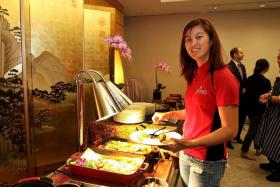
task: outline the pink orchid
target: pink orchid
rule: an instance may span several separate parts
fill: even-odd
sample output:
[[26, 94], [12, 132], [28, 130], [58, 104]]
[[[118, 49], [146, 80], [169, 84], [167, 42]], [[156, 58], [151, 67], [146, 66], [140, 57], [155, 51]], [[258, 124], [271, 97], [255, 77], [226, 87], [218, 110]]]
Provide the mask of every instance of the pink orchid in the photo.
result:
[[122, 37], [123, 36], [117, 35], [113, 37], [113, 41], [117, 43], [120, 43], [124, 41]]
[[154, 65], [155, 71], [156, 85], [157, 88], [159, 83], [158, 84], [158, 80], [157, 73], [158, 69], [162, 69], [164, 71], [168, 73], [170, 73], [171, 69], [171, 66], [169, 64], [162, 62]]
[[119, 35], [114, 35], [116, 36], [107, 36], [104, 38], [105, 42], [109, 44], [111, 48], [113, 48], [119, 50], [123, 58], [127, 59], [128, 62], [131, 62], [132, 61], [132, 57], [131, 50], [128, 46], [126, 42], [124, 41], [123, 37]]

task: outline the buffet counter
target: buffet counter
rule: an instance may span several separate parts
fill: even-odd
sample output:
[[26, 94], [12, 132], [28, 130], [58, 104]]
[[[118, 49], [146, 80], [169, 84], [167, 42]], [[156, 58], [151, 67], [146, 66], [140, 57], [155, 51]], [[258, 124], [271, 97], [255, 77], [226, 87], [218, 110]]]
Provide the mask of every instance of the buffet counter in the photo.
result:
[[131, 124], [123, 124], [115, 122], [111, 119], [107, 119], [109, 120], [105, 120], [97, 122], [91, 122], [88, 128], [87, 134], [86, 138], [89, 145], [95, 145], [99, 143], [99, 141], [105, 138], [110, 137], [118, 137], [128, 139], [130, 139], [130, 136], [133, 132], [142, 130], [147, 129], [157, 129], [161, 128], [165, 126], [167, 131], [168, 130], [175, 130], [177, 129], [179, 133], [180, 131], [176, 124], [169, 123], [165, 125], [159, 125], [147, 123]]
[[[66, 183], [70, 183], [81, 184], [80, 186], [87, 187], [98, 186], [127, 187], [133, 187], [142, 186], [141, 181], [148, 177], [153, 177], [161, 179], [167, 182], [169, 186], [176, 186], [179, 174], [178, 169], [178, 159], [175, 154], [173, 154], [167, 150], [160, 146], [153, 146], [153, 150], [147, 154], [143, 154], [145, 158], [144, 162], [147, 167], [137, 173], [137, 175], [133, 177], [133, 179], [128, 182], [120, 181], [112, 181], [112, 179], [105, 180], [103, 175], [102, 177], [102, 172], [98, 173], [98, 170], [94, 177], [87, 176], [83, 175], [79, 175], [79, 173], [71, 172], [71, 167], [69, 167], [69, 163], [62, 166], [55, 171], [48, 175], [53, 181], [55, 185], [60, 184]], [[88, 132], [86, 137], [87, 141], [86, 147], [96, 148], [100, 147], [100, 144], [104, 143], [104, 140], [109, 140], [113, 137], [114, 138], [119, 138], [124, 139], [129, 141], [131, 134], [138, 131], [144, 130], [165, 128], [168, 131], [177, 131], [177, 125], [172, 124], [162, 125], [158, 125], [145, 123], [137, 124], [123, 124], [117, 123], [110, 119], [103, 121], [90, 123], [87, 132]], [[114, 175], [110, 175], [109, 177], [114, 177]]]
[[96, 178], [85, 177], [74, 175], [69, 174], [68, 170], [66, 165], [64, 165], [59, 168], [54, 172], [50, 173], [47, 177], [51, 178], [53, 181], [54, 185], [56, 185], [68, 183], [72, 183], [77, 184], [84, 187], [91, 187], [100, 186], [107, 187], [105, 186], [116, 187], [138, 187], [141, 182], [142, 181], [147, 177], [154, 177], [159, 178], [165, 181], [170, 185], [168, 186], [176, 186], [179, 174], [178, 173], [178, 169], [176, 169], [176, 164], [171, 160], [159, 160], [159, 162], [155, 165], [151, 171], [146, 171], [138, 175], [133, 181], [128, 184], [125, 184], [116, 182], [112, 182], [104, 180], [99, 180]]

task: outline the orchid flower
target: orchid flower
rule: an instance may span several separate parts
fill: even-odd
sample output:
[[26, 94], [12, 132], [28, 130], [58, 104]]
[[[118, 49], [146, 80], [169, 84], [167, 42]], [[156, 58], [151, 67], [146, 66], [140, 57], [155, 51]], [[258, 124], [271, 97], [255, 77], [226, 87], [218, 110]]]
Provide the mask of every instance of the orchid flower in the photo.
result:
[[158, 63], [154, 65], [155, 71], [156, 84], [156, 88], [157, 88], [159, 83], [158, 84], [158, 80], [157, 73], [158, 69], [161, 69], [165, 72], [170, 73], [171, 69], [171, 66], [168, 64], [164, 62], [159, 62], [161, 63]]
[[104, 38], [105, 42], [109, 44], [111, 48], [113, 48], [119, 50], [123, 58], [127, 59], [128, 62], [131, 62], [132, 61], [132, 57], [131, 50], [128, 46], [126, 42], [124, 41], [123, 37], [119, 35], [114, 35], [116, 36], [107, 36]]

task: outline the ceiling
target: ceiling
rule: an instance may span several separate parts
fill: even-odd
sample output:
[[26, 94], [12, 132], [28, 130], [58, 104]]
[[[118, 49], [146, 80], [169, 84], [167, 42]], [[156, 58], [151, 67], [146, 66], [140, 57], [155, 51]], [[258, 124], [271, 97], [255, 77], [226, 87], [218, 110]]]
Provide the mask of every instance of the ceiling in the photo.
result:
[[270, 9], [273, 8], [280, 8], [280, 0], [184, 0], [179, 0], [172, 2], [161, 3], [160, 0], [117, 0], [124, 6], [124, 11], [125, 17], [141, 16], [156, 15], [173, 14], [190, 13], [202, 13], [222, 11], [248, 10]]

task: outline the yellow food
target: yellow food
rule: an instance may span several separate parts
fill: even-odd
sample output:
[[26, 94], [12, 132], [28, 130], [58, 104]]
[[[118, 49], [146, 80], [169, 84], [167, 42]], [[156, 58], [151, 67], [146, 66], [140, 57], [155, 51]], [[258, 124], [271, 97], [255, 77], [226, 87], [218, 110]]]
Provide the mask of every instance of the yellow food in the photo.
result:
[[108, 155], [96, 152], [93, 150], [89, 148], [88, 147], [85, 151], [77, 160], [70, 162], [70, 164], [75, 165], [82, 167], [84, 167], [101, 170], [117, 173], [124, 174], [131, 174], [135, 172], [140, 167], [143, 162], [145, 157], [144, 156], [134, 157], [122, 156], [118, 156]]
[[142, 142], [149, 142], [147, 141], [151, 142], [160, 143], [166, 144], [164, 143], [169, 143], [170, 141], [168, 137], [165, 133], [163, 133], [159, 135], [152, 136], [151, 134], [148, 134], [144, 132], [142, 133], [140, 133], [138, 139]]
[[161, 143], [162, 142], [166, 140], [166, 138], [167, 138], [165, 133], [164, 133], [162, 134], [161, 134], [157, 137]]
[[[116, 173], [125, 174], [131, 174], [135, 172], [140, 166], [141, 165], [143, 160], [139, 158], [118, 157], [111, 157], [113, 158], [106, 157], [104, 157], [100, 159], [95, 159], [91, 160], [87, 159], [81, 166], [83, 167], [87, 167], [89, 168], [102, 170]], [[77, 163], [73, 163], [76, 164], [77, 166]]]
[[109, 141], [103, 146], [105, 149], [112, 150], [116, 150], [126, 152], [136, 153], [141, 154], [147, 154], [151, 152], [152, 151], [152, 147], [147, 145], [131, 143], [122, 141], [112, 140], [110, 141]]

